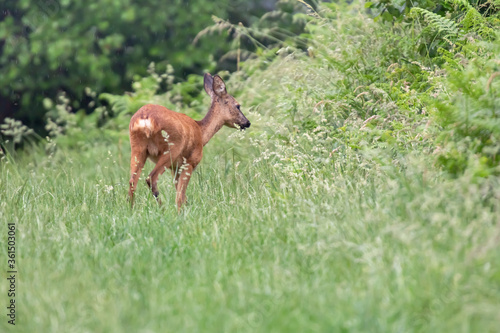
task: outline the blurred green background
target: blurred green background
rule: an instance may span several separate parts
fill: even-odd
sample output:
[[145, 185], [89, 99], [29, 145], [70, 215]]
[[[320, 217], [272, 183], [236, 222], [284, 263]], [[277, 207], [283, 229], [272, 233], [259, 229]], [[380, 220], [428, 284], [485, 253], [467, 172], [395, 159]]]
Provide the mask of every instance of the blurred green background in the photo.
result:
[[178, 0], [168, 1], [148, 0], [142, 1], [120, 0], [104, 0], [92, 3], [66, 0], [3, 0], [0, 13], [0, 123], [7, 117], [14, 117], [39, 131], [43, 131], [45, 109], [42, 102], [45, 97], [54, 99], [61, 90], [71, 97], [73, 109], [86, 108], [87, 113], [92, 110], [84, 104], [88, 101], [83, 90], [88, 87], [97, 92], [121, 93], [130, 89], [135, 75], [144, 75], [150, 62], [155, 62], [160, 70], [165, 69], [167, 64], [171, 64], [175, 70], [175, 77], [183, 78], [192, 73], [235, 68], [235, 61], [222, 57], [230, 50], [231, 44], [227, 42], [231, 32], [224, 29], [193, 41], [198, 33], [209, 26], [216, 24], [212, 15], [236, 24], [241, 23], [245, 26], [253, 25], [264, 13], [276, 10], [276, 0], [245, 1], [241, 0], [223, 0], [219, 1], [195, 0], [188, 1]]

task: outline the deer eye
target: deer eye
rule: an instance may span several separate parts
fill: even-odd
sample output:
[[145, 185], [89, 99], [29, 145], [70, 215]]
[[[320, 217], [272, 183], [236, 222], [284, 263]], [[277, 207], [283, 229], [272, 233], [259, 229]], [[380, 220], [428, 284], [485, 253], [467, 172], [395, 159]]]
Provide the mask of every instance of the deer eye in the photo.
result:
[[240, 112], [241, 110], [240, 109], [240, 105], [236, 105], [236, 107]]

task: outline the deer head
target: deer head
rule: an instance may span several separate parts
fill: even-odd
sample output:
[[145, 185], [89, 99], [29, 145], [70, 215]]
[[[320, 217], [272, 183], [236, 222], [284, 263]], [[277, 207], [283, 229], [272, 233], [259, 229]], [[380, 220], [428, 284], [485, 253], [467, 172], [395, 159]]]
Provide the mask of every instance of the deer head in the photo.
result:
[[237, 128], [244, 129], [250, 127], [251, 123], [240, 110], [240, 105], [235, 98], [227, 93], [225, 84], [221, 77], [217, 75], [213, 76], [207, 72], [204, 77], [204, 86], [205, 90], [212, 99], [211, 110], [223, 123], [223, 125], [233, 128]]

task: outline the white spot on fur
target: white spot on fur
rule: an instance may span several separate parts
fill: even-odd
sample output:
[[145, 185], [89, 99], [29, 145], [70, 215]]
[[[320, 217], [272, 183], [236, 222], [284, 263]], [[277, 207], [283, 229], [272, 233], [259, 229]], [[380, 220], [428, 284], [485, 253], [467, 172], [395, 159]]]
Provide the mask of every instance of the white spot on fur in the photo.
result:
[[148, 138], [151, 136], [153, 128], [153, 125], [150, 119], [146, 118], [146, 119], [138, 119], [134, 125], [134, 130], [141, 130], [145, 133]]
[[137, 127], [143, 128], [147, 128], [147, 129], [151, 130], [152, 126], [150, 119], [139, 119], [136, 124]]

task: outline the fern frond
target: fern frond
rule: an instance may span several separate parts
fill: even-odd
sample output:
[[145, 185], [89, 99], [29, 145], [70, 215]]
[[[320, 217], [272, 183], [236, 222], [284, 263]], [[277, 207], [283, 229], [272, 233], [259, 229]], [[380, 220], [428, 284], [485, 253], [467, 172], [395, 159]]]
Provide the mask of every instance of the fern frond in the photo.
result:
[[416, 7], [411, 9], [410, 15], [416, 15], [424, 17], [429, 24], [431, 28], [438, 30], [438, 32], [443, 33], [445, 37], [452, 36], [457, 36], [459, 33], [459, 29], [456, 23], [448, 18], [444, 17], [422, 8]]
[[450, 4], [455, 5], [455, 7], [463, 11], [462, 18], [457, 20], [465, 32], [474, 32], [483, 37], [492, 39], [495, 35], [494, 31], [489, 25], [485, 17], [480, 13], [476, 7], [472, 5], [466, 0], [445, 0], [446, 3]]

